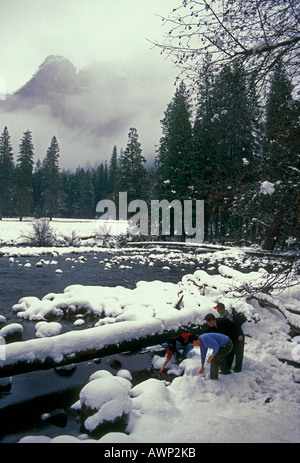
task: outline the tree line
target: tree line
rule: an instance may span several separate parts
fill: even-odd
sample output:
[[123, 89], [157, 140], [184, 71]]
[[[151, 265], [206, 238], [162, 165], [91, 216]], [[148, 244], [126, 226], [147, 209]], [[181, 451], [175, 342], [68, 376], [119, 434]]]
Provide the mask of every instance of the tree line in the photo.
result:
[[119, 191], [127, 191], [129, 201], [141, 198], [150, 204], [151, 199], [188, 200], [204, 199], [205, 208], [205, 240], [263, 245], [265, 249], [285, 249], [295, 243], [299, 237], [299, 185], [300, 107], [299, 100], [294, 98], [292, 82], [281, 60], [277, 62], [272, 74], [270, 86], [265, 88], [266, 95], [258, 96], [255, 85], [240, 62], [224, 65], [221, 70], [212, 68], [211, 57], [208, 53], [199, 73], [196, 99], [189, 91], [183, 81], [179, 83], [161, 121], [162, 135], [158, 146], [154, 167], [148, 169], [136, 128], [130, 128], [127, 147], [118, 153], [117, 146], [113, 147], [109, 160], [95, 168], [78, 168], [74, 171], [59, 169], [59, 142], [54, 135], [43, 161], [33, 162], [34, 151], [31, 132], [27, 129], [19, 145], [19, 153], [15, 164], [8, 130], [6, 126], [0, 138], [0, 216], [35, 216], [82, 218], [94, 218], [97, 201], [108, 198], [117, 201]]

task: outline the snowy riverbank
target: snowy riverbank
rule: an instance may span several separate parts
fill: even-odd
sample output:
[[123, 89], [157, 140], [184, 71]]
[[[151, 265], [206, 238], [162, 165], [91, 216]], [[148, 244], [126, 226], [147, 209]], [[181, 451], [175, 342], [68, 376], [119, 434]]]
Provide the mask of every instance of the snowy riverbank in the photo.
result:
[[[6, 346], [6, 359], [1, 361], [1, 365], [21, 359], [28, 362], [49, 357], [59, 360], [66, 353], [70, 354], [80, 348], [93, 347], [99, 348], [107, 342], [115, 342], [135, 338], [141, 333], [151, 333], [165, 329], [178, 329], [184, 324], [201, 324], [216, 302], [223, 302], [230, 313], [234, 309], [246, 317], [243, 327], [246, 337], [244, 367], [242, 372], [220, 377], [215, 383], [209, 379], [207, 365], [204, 376], [199, 376], [199, 357], [196, 349], [191, 357], [178, 364], [169, 363], [169, 371], [178, 376], [171, 382], [153, 378], [132, 387], [129, 372], [114, 376], [95, 374], [74, 406], [78, 413], [85, 402], [93, 404], [96, 411], [93, 418], [86, 424], [92, 429], [103, 419], [112, 419], [125, 412], [128, 421], [125, 433], [109, 433], [98, 439], [91, 439], [87, 434], [67, 436], [58, 432], [57, 437], [25, 436], [21, 442], [86, 442], [115, 443], [164, 442], [175, 443], [226, 442], [300, 442], [300, 397], [299, 370], [296, 366], [283, 363], [282, 359], [297, 363], [300, 359], [298, 337], [291, 338], [289, 322], [300, 329], [300, 284], [288, 289], [276, 288], [267, 295], [260, 295], [259, 287], [270, 274], [266, 269], [271, 264], [269, 259], [249, 257], [241, 248], [196, 255], [197, 265], [176, 284], [157, 281], [139, 282], [135, 288], [75, 285], [66, 287], [64, 291], [45, 294], [43, 298], [33, 298], [28, 294], [12, 308], [22, 324], [24, 319], [41, 326], [37, 339], [9, 344]], [[120, 250], [112, 251], [111, 259], [105, 263], [108, 272], [115, 272], [111, 261], [129, 271], [134, 259], [147, 266], [160, 258], [159, 252], [145, 255], [142, 249], [134, 256], [127, 254], [125, 259]], [[67, 311], [80, 312], [81, 331], [57, 334], [62, 314]], [[173, 265], [184, 267], [191, 256], [169, 250], [169, 272]], [[85, 317], [91, 314], [95, 315], [94, 327], [84, 329]], [[261, 307], [254, 297], [267, 299], [275, 307]], [[164, 358], [153, 355], [153, 365], [158, 371]], [[273, 260], [273, 276], [283, 268], [280, 261]], [[203, 263], [206, 259], [214, 273], [203, 270]], [[64, 248], [52, 248], [50, 252], [60, 254]], [[121, 387], [124, 401], [116, 400]], [[116, 395], [104, 394], [104, 390], [116, 390]], [[28, 255], [35, 255], [36, 249], [32, 248]], [[39, 268], [28, 268], [33, 274]], [[237, 265], [241, 271], [232, 269]], [[5, 259], [14, 254], [7, 253]], [[173, 422], [181, 424], [172, 427]]]

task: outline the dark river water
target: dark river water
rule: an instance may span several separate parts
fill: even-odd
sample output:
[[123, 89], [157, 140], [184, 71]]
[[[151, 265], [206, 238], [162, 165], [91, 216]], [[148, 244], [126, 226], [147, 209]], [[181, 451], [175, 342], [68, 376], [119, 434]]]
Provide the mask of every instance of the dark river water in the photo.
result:
[[[22, 341], [35, 337], [35, 321], [21, 320], [11, 309], [22, 297], [34, 296], [40, 299], [50, 292], [61, 293], [68, 285], [79, 284], [85, 285], [122, 286], [133, 289], [138, 281], [152, 281], [157, 280], [178, 283], [185, 274], [194, 272], [199, 267], [198, 254], [193, 250], [188, 250], [184, 253], [173, 251], [171, 261], [168, 252], [159, 251], [155, 258], [152, 250], [135, 250], [129, 249], [122, 251], [63, 255], [46, 255], [31, 257], [14, 257], [14, 263], [7, 257], [0, 257], [0, 314], [6, 316], [7, 324], [18, 323], [23, 325]], [[102, 368], [110, 371], [114, 374], [118, 368], [128, 369], [133, 376], [133, 385], [147, 378], [157, 376], [157, 371], [153, 370], [151, 362], [154, 352], [119, 354], [96, 361], [79, 363], [72, 371], [67, 373], [53, 370], [35, 372], [14, 376], [10, 391], [0, 392], [0, 443], [17, 442], [22, 437], [28, 435], [45, 435], [52, 437], [63, 434], [80, 435], [80, 428], [77, 413], [69, 407], [77, 401], [80, 390], [87, 382], [93, 372]], [[40, 416], [57, 409], [63, 409], [66, 413], [66, 419], [54, 424], [44, 421]], [[68, 321], [58, 320], [63, 326], [63, 332], [74, 328]], [[35, 266], [42, 258], [45, 263], [40, 267]], [[123, 264], [132, 268], [120, 268]], [[63, 273], [56, 273], [55, 269], [60, 269]]]

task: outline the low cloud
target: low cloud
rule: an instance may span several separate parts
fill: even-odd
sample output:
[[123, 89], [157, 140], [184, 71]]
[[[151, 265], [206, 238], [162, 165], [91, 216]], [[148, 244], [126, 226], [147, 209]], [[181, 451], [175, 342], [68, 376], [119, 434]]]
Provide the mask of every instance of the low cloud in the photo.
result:
[[61, 92], [59, 88], [45, 97], [45, 93], [34, 98], [12, 97], [13, 107], [8, 107], [9, 102], [0, 101], [0, 131], [7, 125], [10, 135], [16, 159], [18, 153], [20, 140], [28, 128], [32, 133], [35, 155], [35, 160], [43, 159], [54, 134], [57, 138], [60, 148], [60, 167], [74, 169], [80, 166], [84, 167], [88, 164], [93, 166], [110, 159], [113, 146], [116, 145], [119, 151], [126, 148], [128, 134], [130, 127], [136, 127], [145, 158], [151, 163], [154, 158], [157, 144], [161, 135], [160, 121], [168, 104], [174, 93], [173, 79], [167, 68], [162, 71], [163, 67], [156, 71], [155, 66], [150, 74], [145, 68], [142, 56], [137, 69], [132, 69], [125, 63], [116, 66], [108, 63], [96, 65], [88, 69], [77, 72], [76, 79], [81, 83], [76, 91]]

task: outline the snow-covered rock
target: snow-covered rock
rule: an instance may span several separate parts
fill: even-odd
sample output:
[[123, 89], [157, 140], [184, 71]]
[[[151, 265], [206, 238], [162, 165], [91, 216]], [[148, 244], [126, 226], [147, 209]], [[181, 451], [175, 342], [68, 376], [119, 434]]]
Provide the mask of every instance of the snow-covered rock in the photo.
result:
[[95, 431], [101, 424], [114, 421], [119, 418], [119, 419], [128, 414], [131, 408], [131, 397], [130, 399], [131, 384], [128, 380], [120, 376], [106, 375], [105, 376], [94, 378], [80, 391], [80, 399], [81, 411], [83, 415], [85, 429], [90, 432]]
[[56, 322], [49, 322], [40, 321], [42, 322], [38, 322], [35, 326], [36, 330], [36, 337], [38, 338], [42, 338], [47, 337], [56, 336], [60, 334], [62, 329], [62, 325], [60, 323]]

